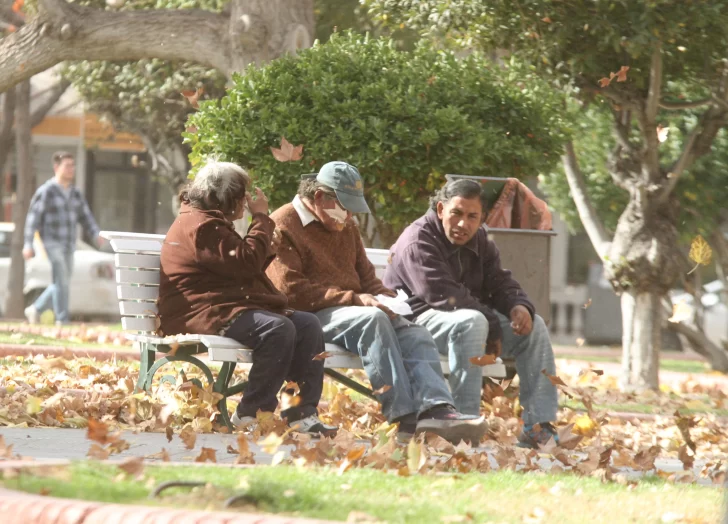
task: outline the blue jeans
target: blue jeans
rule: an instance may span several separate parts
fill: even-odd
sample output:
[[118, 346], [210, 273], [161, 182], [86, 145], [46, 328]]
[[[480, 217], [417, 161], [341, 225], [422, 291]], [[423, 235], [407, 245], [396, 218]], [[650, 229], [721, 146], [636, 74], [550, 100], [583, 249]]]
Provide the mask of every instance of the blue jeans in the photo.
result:
[[69, 310], [69, 289], [74, 260], [73, 251], [58, 247], [45, 248], [52, 270], [52, 284], [48, 286], [33, 304], [38, 313], [41, 314], [52, 306], [55, 316], [55, 321], [63, 323], [68, 323], [70, 319]]
[[[482, 368], [469, 363], [469, 358], [484, 355], [489, 326], [484, 314], [476, 310], [464, 309], [452, 311], [443, 311], [431, 309], [418, 316], [415, 321], [431, 332], [441, 354], [448, 356], [451, 372], [449, 380], [457, 410], [466, 414], [479, 414], [482, 382]], [[554, 356], [546, 324], [540, 316], [535, 315], [532, 332], [526, 336], [519, 336], [513, 333], [509, 318], [496, 311], [503, 332], [502, 347], [504, 358], [514, 358], [520, 382], [520, 403], [524, 409], [522, 417], [525, 425], [555, 421], [558, 407], [556, 388], [541, 371], [545, 369], [551, 375], [555, 374]]]
[[382, 404], [382, 412], [390, 422], [405, 415], [423, 412], [437, 405], [446, 404], [454, 405], [454, 401], [443, 376], [436, 346], [428, 330], [399, 316], [392, 320], [377, 307], [344, 306], [324, 309], [316, 313], [322, 325], [325, 342], [339, 345], [351, 352], [359, 354], [373, 390], [388, 385], [392, 388], [378, 396]]

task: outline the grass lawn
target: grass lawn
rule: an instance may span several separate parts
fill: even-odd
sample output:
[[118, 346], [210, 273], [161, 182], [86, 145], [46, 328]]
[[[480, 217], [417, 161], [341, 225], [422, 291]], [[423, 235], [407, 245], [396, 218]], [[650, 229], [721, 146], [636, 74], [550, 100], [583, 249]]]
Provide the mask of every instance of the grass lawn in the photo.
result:
[[0, 345], [4, 344], [13, 345], [26, 345], [47, 346], [77, 348], [112, 348], [117, 351], [135, 351], [132, 346], [118, 346], [111, 344], [102, 345], [97, 343], [83, 342], [79, 340], [59, 339], [35, 334], [23, 333], [14, 333], [6, 331], [0, 331]]
[[[658, 405], [645, 403], [631, 402], [629, 403], [618, 403], [594, 404], [594, 410], [599, 411], [630, 412], [648, 414], [658, 414], [668, 416], [674, 415], [674, 408], [666, 409]], [[714, 409], [707, 404], [699, 409], [683, 408], [679, 410], [682, 415], [697, 415], [709, 413], [719, 416], [728, 416], [728, 409]], [[584, 411], [584, 405], [578, 400], [574, 399], [564, 398], [560, 403], [560, 407], [567, 407], [575, 410]]]
[[[664, 371], [668, 371], [688, 373], [702, 373], [711, 372], [710, 367], [706, 362], [693, 360], [686, 360], [666, 359], [662, 358], [660, 361], [660, 369]], [[557, 354], [556, 359], [566, 359], [579, 360], [593, 362], [604, 362], [619, 363], [620, 359], [609, 356], [593, 356], [579, 355], [578, 353], [571, 354]]]
[[[622, 485], [568, 475], [521, 474], [507, 471], [477, 474], [400, 477], [395, 474], [369, 469], [352, 469], [342, 475], [333, 470], [286, 467], [260, 467], [235, 469], [204, 467], [147, 467], [141, 480], [122, 478], [116, 466], [80, 461], [72, 466], [70, 479], [36, 477], [26, 473], [1, 482], [8, 488], [60, 497], [131, 504], [154, 504], [214, 510], [222, 510], [222, 502], [233, 494], [246, 494], [242, 510], [346, 521], [351, 512], [362, 512], [387, 522], [556, 522], [564, 523], [603, 522], [659, 522], [670, 513], [684, 516], [682, 522], [715, 522], [722, 510], [723, 492], [716, 488], [684, 484], [672, 485], [655, 478], [646, 479], [631, 489]], [[154, 485], [170, 480], [202, 481], [213, 485], [199, 488], [173, 488], [163, 492], [159, 500], [147, 499]]]

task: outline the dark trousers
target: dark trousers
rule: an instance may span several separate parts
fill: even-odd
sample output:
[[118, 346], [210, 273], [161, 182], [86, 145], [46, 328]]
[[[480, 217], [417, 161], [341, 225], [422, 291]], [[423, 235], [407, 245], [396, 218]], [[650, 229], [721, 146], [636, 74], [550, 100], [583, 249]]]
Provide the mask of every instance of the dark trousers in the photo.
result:
[[277, 395], [285, 380], [296, 382], [300, 389], [301, 404], [281, 412], [281, 416], [291, 422], [317, 413], [317, 406], [322, 393], [324, 361], [313, 361], [313, 356], [324, 351], [323, 332], [318, 319], [313, 313], [295, 312], [289, 317], [262, 310], [251, 310], [241, 314], [224, 334], [253, 349], [253, 364], [248, 377], [248, 383], [236, 412], [239, 417], [250, 416], [255, 417], [257, 411], [272, 412], [278, 406]]

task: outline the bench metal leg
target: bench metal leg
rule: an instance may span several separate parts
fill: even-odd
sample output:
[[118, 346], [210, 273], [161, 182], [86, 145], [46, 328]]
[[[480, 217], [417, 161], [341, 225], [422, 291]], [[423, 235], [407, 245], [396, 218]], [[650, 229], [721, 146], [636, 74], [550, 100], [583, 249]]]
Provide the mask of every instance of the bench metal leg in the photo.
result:
[[[149, 371], [155, 360], [155, 346], [151, 344], [141, 343], [140, 364], [138, 380], [136, 385], [135, 392], [139, 392], [147, 389], [146, 386]], [[151, 376], [149, 382], [151, 386]]]
[[374, 396], [373, 391], [360, 383], [330, 368], [326, 368], [323, 372], [335, 380], [341, 383], [347, 387], [375, 401], [379, 402], [379, 400]]
[[213, 391], [223, 395], [223, 397], [218, 403], [219, 414], [218, 417], [220, 423], [226, 425], [231, 432], [234, 429], [230, 420], [230, 417], [227, 406], [227, 397], [234, 393], [232, 391], [240, 388], [228, 388], [228, 383], [232, 378], [236, 363], [234, 362], [224, 362], [221, 367], [217, 379], [214, 383], [213, 387]]
[[209, 368], [200, 360], [190, 355], [174, 355], [172, 356], [166, 356], [158, 360], [154, 364], [149, 370], [145, 383], [143, 385], [143, 389], [149, 392], [151, 389], [152, 380], [154, 375], [159, 368], [168, 363], [177, 361], [182, 362], [187, 362], [192, 364], [202, 371], [209, 384], [214, 384], [213, 376]]

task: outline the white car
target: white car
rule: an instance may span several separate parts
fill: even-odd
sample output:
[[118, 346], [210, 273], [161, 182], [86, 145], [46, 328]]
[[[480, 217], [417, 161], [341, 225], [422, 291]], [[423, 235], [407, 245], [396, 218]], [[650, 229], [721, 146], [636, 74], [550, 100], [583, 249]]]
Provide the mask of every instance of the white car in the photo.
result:
[[[99, 251], [79, 240], [74, 255], [74, 267], [70, 287], [70, 313], [72, 321], [80, 319], [118, 322], [120, 317], [116, 288], [115, 275], [114, 254]], [[25, 263], [25, 278], [24, 293], [26, 306], [33, 302], [52, 281], [52, 270], [41, 241], [36, 234], [35, 246], [36, 256]], [[8, 279], [10, 267], [10, 244], [15, 227], [14, 223], [0, 222], [0, 304], [4, 312], [8, 297]]]

